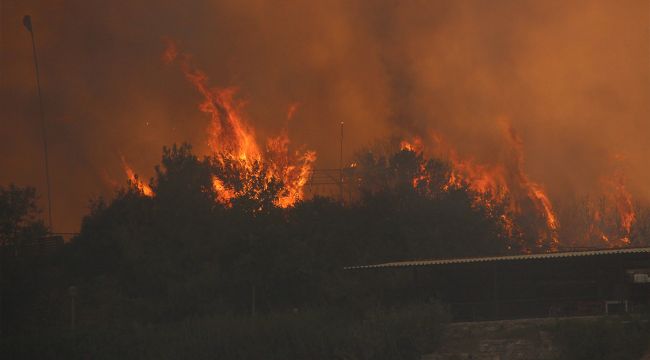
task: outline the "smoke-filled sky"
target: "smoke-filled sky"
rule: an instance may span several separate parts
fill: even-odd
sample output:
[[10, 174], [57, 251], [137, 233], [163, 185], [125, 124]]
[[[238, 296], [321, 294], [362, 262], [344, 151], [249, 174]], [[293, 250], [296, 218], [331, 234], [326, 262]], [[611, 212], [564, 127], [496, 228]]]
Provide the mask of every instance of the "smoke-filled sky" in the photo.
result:
[[338, 165], [339, 122], [345, 121], [345, 159], [351, 161], [354, 151], [383, 138], [421, 136], [426, 144], [434, 132], [442, 136], [464, 156], [487, 164], [501, 161], [505, 139], [500, 122], [506, 119], [522, 138], [527, 175], [546, 188], [553, 200], [595, 189], [603, 176], [622, 171], [636, 200], [650, 200], [650, 172], [648, 168], [650, 124], [650, 3], [646, 0], [604, 1], [400, 1], [396, 0], [346, 1], [197, 0], [193, 1], [3, 0], [1, 4], [0, 184], [35, 185], [44, 199], [45, 182], [38, 105], [29, 33], [22, 26], [22, 16], [31, 13], [37, 43], [50, 148], [55, 232], [76, 231], [91, 197], [113, 194], [114, 188], [127, 182], [120, 163], [121, 154], [145, 178], [151, 177], [163, 146], [189, 140], [201, 154], [206, 151], [208, 117], [197, 108], [201, 98], [176, 67], [163, 64], [164, 37], [176, 40], [181, 51], [193, 54], [193, 61], [207, 73], [213, 86], [239, 87], [239, 97], [247, 102], [247, 115], [261, 142], [287, 125], [286, 114], [290, 104], [300, 104], [288, 127], [293, 146], [316, 150], [318, 156], [317, 167], [330, 168]]

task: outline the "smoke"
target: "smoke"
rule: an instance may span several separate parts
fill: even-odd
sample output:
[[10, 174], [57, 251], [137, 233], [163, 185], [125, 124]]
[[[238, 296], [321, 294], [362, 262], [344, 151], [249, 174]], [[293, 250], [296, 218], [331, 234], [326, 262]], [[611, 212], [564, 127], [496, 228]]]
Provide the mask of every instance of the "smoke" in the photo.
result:
[[505, 117], [522, 139], [527, 176], [547, 189], [552, 200], [597, 189], [603, 176], [623, 172], [635, 199], [649, 199], [650, 171], [644, 166], [650, 152], [645, 136], [650, 133], [650, 5], [645, 1], [435, 1], [320, 1], [205, 0], [180, 3], [172, 0], [115, 2], [92, 0], [29, 1], [5, 0], [2, 4], [0, 183], [15, 182], [45, 188], [30, 39], [21, 22], [23, 14], [32, 14], [39, 55], [46, 115], [49, 125], [55, 231], [75, 230], [91, 196], [112, 194], [115, 184], [124, 184], [120, 153], [144, 179], [152, 175], [163, 145], [190, 140], [199, 153], [207, 150], [206, 126], [209, 119], [197, 108], [200, 99], [178, 70], [163, 63], [164, 37], [175, 39], [209, 75], [212, 85], [239, 88], [239, 96], [247, 102], [247, 114], [259, 138], [278, 134], [285, 125], [288, 107], [299, 104], [288, 126], [293, 146], [305, 145], [319, 153], [317, 167], [336, 167], [338, 159], [339, 122], [345, 121], [345, 158], [351, 161], [354, 151], [380, 138], [421, 136], [426, 145], [432, 132], [442, 135], [463, 156], [488, 164], [502, 162], [507, 142], [498, 122]]

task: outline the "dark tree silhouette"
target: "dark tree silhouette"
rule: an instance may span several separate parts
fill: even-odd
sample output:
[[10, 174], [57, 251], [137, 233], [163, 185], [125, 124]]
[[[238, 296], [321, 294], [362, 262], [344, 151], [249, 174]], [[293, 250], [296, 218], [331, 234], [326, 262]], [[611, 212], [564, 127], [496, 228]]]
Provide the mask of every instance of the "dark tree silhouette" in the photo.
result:
[[[118, 192], [112, 201], [96, 200], [82, 225], [81, 233], [70, 246], [76, 274], [88, 284], [101, 280], [111, 285], [114, 301], [131, 304], [137, 316], [152, 321], [216, 311], [250, 312], [254, 288], [257, 311], [272, 312], [292, 308], [345, 302], [351, 290], [360, 284], [351, 284], [342, 271], [343, 266], [425, 257], [432, 258], [493, 254], [506, 251], [507, 243], [497, 214], [472, 202], [472, 193], [463, 188], [445, 189], [449, 169], [446, 163], [435, 159], [425, 159], [422, 154], [403, 150], [385, 157], [362, 155], [356, 175], [361, 186], [358, 201], [345, 205], [331, 199], [316, 197], [286, 209], [277, 208], [275, 203], [282, 190], [282, 183], [270, 176], [264, 163], [255, 163], [251, 169], [232, 157], [224, 156], [200, 159], [193, 155], [189, 144], [164, 149], [162, 160], [150, 182], [155, 196], [146, 197], [132, 184]], [[227, 204], [215, 192], [212, 182], [216, 175], [234, 195]]]
[[47, 230], [40, 216], [40, 211], [37, 205], [36, 189], [29, 187], [18, 187], [11, 183], [8, 187], [0, 186], [0, 245], [4, 247], [6, 246], [13, 247], [17, 246], [22, 240], [38, 238], [46, 234]]

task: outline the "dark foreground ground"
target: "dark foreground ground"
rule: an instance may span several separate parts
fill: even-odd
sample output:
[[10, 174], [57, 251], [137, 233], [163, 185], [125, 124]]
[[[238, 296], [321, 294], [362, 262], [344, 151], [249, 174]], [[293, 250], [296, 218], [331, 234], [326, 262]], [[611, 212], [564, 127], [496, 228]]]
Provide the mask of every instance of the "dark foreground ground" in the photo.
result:
[[211, 317], [157, 325], [147, 324], [109, 324], [102, 328], [79, 328], [74, 330], [44, 331], [3, 338], [0, 343], [0, 351], [3, 359], [273, 359], [412, 359], [441, 360], [464, 359], [522, 359], [531, 360], [562, 359], [581, 360], [614, 359], [619, 360], [648, 358], [650, 335], [647, 319], [639, 317], [594, 317], [555, 319], [533, 319], [462, 323], [449, 323], [438, 305], [413, 307], [400, 310], [374, 310], [355, 320], [335, 314], [316, 311], [305, 311], [263, 316], [254, 319]]
[[422, 360], [452, 360], [469, 359], [476, 360], [511, 359], [534, 360], [573, 359], [650, 359], [650, 338], [647, 331], [648, 325], [646, 319], [631, 317], [577, 317], [573, 318], [554, 318], [452, 323], [446, 326], [439, 347], [434, 353], [423, 356]]

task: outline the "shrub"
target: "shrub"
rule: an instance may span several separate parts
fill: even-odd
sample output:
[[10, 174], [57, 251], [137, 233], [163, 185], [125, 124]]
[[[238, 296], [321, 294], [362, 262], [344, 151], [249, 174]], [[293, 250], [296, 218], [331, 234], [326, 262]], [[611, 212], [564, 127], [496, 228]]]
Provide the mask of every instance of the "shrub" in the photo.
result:
[[417, 359], [424, 353], [432, 352], [438, 343], [447, 316], [438, 304], [412, 305], [399, 309], [374, 309], [362, 318], [353, 318], [348, 314], [325, 309], [279, 313], [253, 319], [228, 316], [205, 317], [152, 326], [120, 324], [116, 326], [81, 330], [75, 334], [70, 332], [39, 333], [29, 337], [7, 338], [0, 343], [0, 352], [18, 358], [59, 358], [128, 359], [132, 358], [173, 359], [185, 358], [198, 359], [231, 359], [235, 360], [262, 359], [347, 359], [370, 360], [397, 359]]

